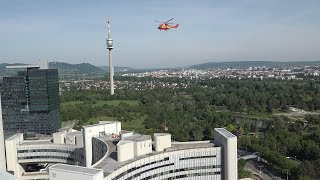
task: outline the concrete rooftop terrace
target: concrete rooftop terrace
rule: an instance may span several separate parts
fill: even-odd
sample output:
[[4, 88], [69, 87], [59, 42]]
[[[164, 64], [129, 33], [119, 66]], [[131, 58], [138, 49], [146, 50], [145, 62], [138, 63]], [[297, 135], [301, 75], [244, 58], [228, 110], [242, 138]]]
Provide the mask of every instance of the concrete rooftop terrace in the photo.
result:
[[215, 128], [215, 130], [225, 137], [228, 138], [234, 138], [235, 137], [236, 139], [236, 136], [225, 129], [223, 128]]
[[108, 136], [102, 137], [104, 136], [98, 138], [102, 140], [108, 145], [109, 152], [108, 150], [107, 156], [106, 156], [99, 161], [101, 162], [94, 166], [94, 168], [101, 169], [102, 169], [104, 173], [104, 177], [108, 176], [109, 175], [118, 169], [125, 165], [144, 158], [160, 154], [167, 152], [190, 149], [203, 148], [207, 148], [216, 147], [214, 144], [209, 141], [186, 142], [172, 142], [172, 146], [170, 148], [166, 148], [165, 151], [159, 152], [152, 151], [152, 153], [136, 157], [132, 159], [122, 162], [117, 161], [117, 156], [116, 145], [118, 141], [119, 143], [119, 139], [113, 139]]
[[56, 164], [48, 168], [51, 170], [55, 170], [71, 172], [75, 172], [79, 174], [95, 175], [101, 171], [100, 169], [89, 168], [85, 167], [69, 165], [65, 164]]

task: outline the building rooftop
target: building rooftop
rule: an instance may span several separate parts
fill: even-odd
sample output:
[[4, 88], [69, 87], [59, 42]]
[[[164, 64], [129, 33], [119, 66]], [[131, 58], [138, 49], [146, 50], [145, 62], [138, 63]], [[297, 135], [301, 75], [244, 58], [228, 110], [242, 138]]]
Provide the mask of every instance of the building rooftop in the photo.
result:
[[142, 141], [151, 140], [151, 136], [149, 135], [137, 134], [133, 134], [133, 135], [126, 137], [124, 137], [124, 140], [138, 141]]
[[22, 135], [23, 137], [23, 134], [22, 133], [19, 133], [15, 134], [4, 140], [9, 140], [7, 141], [15, 139]]
[[40, 65], [16, 65], [14, 66], [6, 66], [7, 69], [12, 69], [27, 68], [40, 68]]
[[48, 169], [53, 170], [66, 171], [70, 172], [74, 172], [79, 174], [96, 175], [96, 174], [101, 172], [101, 170], [99, 169], [90, 168], [78, 166], [69, 165], [65, 164], [56, 164], [52, 166]]
[[126, 140], [120, 140], [117, 144], [117, 145], [121, 145], [129, 143], [132, 143], [132, 141]]
[[72, 148], [79, 147], [79, 148], [82, 146], [70, 144], [61, 144], [53, 143], [52, 137], [41, 137], [40, 139], [36, 140], [26, 140], [22, 141], [20, 145], [19, 144], [20, 148], [22, 146], [33, 146], [38, 148], [44, 146], [48, 146], [48, 145], [52, 147], [52, 146], [59, 147], [68, 147]]
[[24, 141], [19, 145], [45, 145], [52, 144], [54, 143], [50, 140], [52, 139], [48, 140], [30, 140]]
[[[103, 158], [105, 159], [101, 159], [99, 163], [95, 165], [95, 168], [102, 169], [104, 172], [104, 177], [105, 177], [121, 167], [132, 162], [151, 156], [163, 153], [168, 152], [186, 149], [204, 148], [208, 148], [215, 147], [215, 145], [209, 141], [184, 142], [172, 142], [172, 146], [170, 148], [166, 148], [164, 152], [159, 152], [151, 151], [153, 152], [145, 155], [142, 155], [126, 161], [122, 162], [117, 161], [116, 148], [116, 144], [119, 143], [126, 143], [132, 141], [138, 140], [136, 139], [141, 140], [141, 137], [144, 141], [152, 137], [149, 135], [144, 135], [138, 134], [124, 138], [126, 139], [124, 140], [119, 141], [119, 139], [111, 138], [111, 136], [102, 136], [98, 138], [102, 140], [109, 146], [109, 148], [108, 155]], [[167, 136], [167, 133], [162, 134]], [[132, 137], [132, 139], [128, 138]]]
[[215, 147], [215, 144], [214, 144], [209, 141], [196, 141], [194, 142], [172, 142], [172, 146], [168, 148], [165, 149], [165, 151], [173, 151], [185, 149], [191, 149], [202, 148], [206, 148]]
[[66, 137], [71, 137], [79, 135], [82, 135], [82, 132], [81, 131], [77, 131], [75, 132], [68, 132], [66, 133]]
[[155, 138], [156, 137], [160, 136], [164, 136], [171, 135], [170, 133], [154, 133]]
[[225, 129], [223, 128], [215, 128], [215, 130], [225, 137], [228, 138], [230, 138], [237, 137]]
[[121, 121], [99, 121], [99, 124], [95, 124], [91, 125], [83, 126], [83, 128], [89, 127], [93, 127], [98, 126], [105, 124], [110, 124], [119, 122]]

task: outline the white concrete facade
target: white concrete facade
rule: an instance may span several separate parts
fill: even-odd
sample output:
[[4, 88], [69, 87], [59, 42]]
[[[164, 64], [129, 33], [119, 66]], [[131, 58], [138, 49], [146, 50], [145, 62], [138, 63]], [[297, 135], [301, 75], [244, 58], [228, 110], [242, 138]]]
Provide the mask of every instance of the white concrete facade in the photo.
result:
[[58, 144], [64, 144], [64, 140], [65, 132], [55, 132], [57, 133], [53, 133], [53, 143]]
[[149, 179], [156, 180], [172, 178], [195, 179], [200, 179], [221, 180], [221, 147], [212, 147], [210, 148], [200, 148], [181, 150], [174, 151], [168, 152], [164, 152], [156, 155], [152, 155], [129, 163], [121, 167], [113, 172], [109, 175], [104, 178], [104, 180], [123, 180], [134, 179], [145, 180]]
[[52, 143], [50, 139], [48, 140], [35, 140], [27, 141], [23, 140], [23, 134], [19, 133], [12, 136], [5, 141], [6, 148], [7, 170], [12, 172], [17, 178], [22, 179], [37, 179], [35, 178], [44, 179], [48, 178], [48, 172], [38, 173], [26, 173], [20, 164], [39, 163], [62, 163], [80, 165], [84, 165], [84, 159], [82, 147], [74, 145], [68, 144], [56, 144]]
[[158, 152], [160, 151], [164, 151], [165, 148], [171, 147], [171, 134], [167, 133], [155, 133], [154, 135], [155, 151]]
[[15, 134], [15, 135], [5, 140], [6, 154], [7, 167], [7, 171], [12, 171], [17, 178], [20, 178], [22, 174], [24, 171], [23, 169], [18, 162], [17, 148], [19, 145], [23, 140], [23, 134], [21, 133], [17, 134]]
[[152, 152], [152, 140], [150, 139], [146, 140], [140, 141], [135, 141], [134, 144], [134, 153], [135, 157], [138, 157], [143, 155], [148, 154]]
[[49, 174], [50, 180], [102, 180], [103, 178], [103, 171], [101, 170], [90, 168], [79, 167], [67, 165], [65, 164], [57, 164], [55, 165], [50, 167], [49, 169], [50, 173]]
[[91, 167], [92, 165], [92, 137], [98, 137], [100, 136], [109, 135], [113, 133], [119, 135], [119, 134], [121, 130], [121, 122], [116, 121], [114, 122], [110, 122], [107, 121], [103, 122], [98, 123], [100, 124], [88, 126], [83, 127], [83, 134], [85, 153], [85, 166], [87, 167]]
[[117, 145], [117, 160], [120, 162], [126, 161], [134, 158], [134, 142], [132, 141], [125, 140], [121, 140]]
[[222, 151], [223, 156], [222, 161], [223, 169], [222, 174], [222, 178], [225, 180], [237, 180], [238, 178], [238, 171], [237, 160], [238, 162], [237, 155], [237, 137], [225, 129], [223, 128], [215, 128], [214, 137], [214, 143], [222, 147], [223, 149], [223, 153]]

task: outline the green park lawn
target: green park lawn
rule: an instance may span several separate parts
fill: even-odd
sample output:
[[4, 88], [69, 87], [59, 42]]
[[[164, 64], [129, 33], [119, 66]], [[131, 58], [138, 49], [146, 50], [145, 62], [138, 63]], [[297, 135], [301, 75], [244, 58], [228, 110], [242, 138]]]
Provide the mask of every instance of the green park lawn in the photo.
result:
[[68, 102], [65, 102], [61, 103], [61, 106], [70, 106], [78, 104], [81, 104], [85, 101], [72, 101]]
[[118, 106], [121, 102], [125, 103], [129, 105], [136, 106], [138, 106], [138, 101], [136, 100], [115, 100], [109, 101], [99, 100], [92, 106], [102, 106], [106, 104], [109, 105], [114, 106]]
[[[122, 124], [122, 129], [127, 130], [134, 131], [142, 133], [148, 131], [144, 127], [145, 116], [141, 116], [143, 117], [132, 119], [134, 120], [128, 121], [123, 121]], [[125, 103], [132, 106], [138, 106], [138, 100], [112, 100], [108, 101], [102, 100], [97, 100], [96, 102], [92, 104], [92, 107], [95, 107], [107, 105], [112, 106], [117, 106], [121, 103]], [[115, 117], [104, 116], [100, 116], [100, 117], [91, 118], [82, 123], [81, 126], [89, 125], [92, 124], [96, 124], [100, 121], [115, 121], [119, 120]], [[61, 103], [61, 108], [64, 108], [78, 104], [82, 104], [85, 102], [83, 101], [70, 101], [72, 102], [67, 102]], [[70, 122], [69, 121], [62, 123], [65, 125]]]

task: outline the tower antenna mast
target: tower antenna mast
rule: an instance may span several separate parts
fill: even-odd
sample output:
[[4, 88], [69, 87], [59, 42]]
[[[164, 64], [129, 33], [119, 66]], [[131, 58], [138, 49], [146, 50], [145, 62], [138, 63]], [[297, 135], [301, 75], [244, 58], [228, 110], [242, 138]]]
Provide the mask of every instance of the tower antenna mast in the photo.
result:
[[109, 69], [110, 85], [110, 94], [113, 95], [114, 93], [114, 81], [113, 83], [114, 69], [112, 63], [112, 54], [111, 50], [113, 49], [113, 41], [111, 37], [110, 18], [108, 15], [108, 34], [107, 43], [106, 41], [107, 48], [109, 51]]

